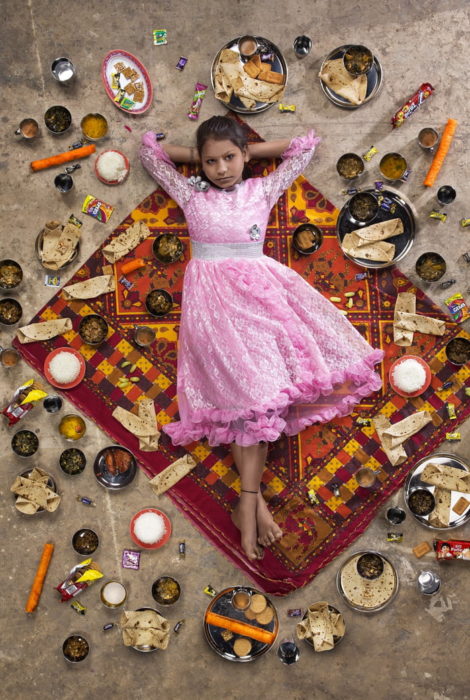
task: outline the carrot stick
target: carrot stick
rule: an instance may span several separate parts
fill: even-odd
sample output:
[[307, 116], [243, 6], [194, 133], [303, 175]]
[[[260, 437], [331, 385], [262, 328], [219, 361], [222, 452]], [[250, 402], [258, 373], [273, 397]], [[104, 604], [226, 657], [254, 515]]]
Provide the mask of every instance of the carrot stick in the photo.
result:
[[25, 608], [25, 612], [32, 613], [37, 607], [41, 594], [44, 582], [52, 556], [54, 549], [54, 545], [50, 543], [44, 544], [44, 546], [40, 561], [36, 573], [31, 589]]
[[438, 175], [451, 144], [458, 124], [456, 120], [449, 118], [442, 135], [438, 149], [434, 157], [423, 184], [428, 187], [431, 187], [434, 183]]
[[256, 640], [270, 645], [274, 640], [275, 636], [272, 632], [255, 627], [212, 612], [207, 612], [205, 618], [207, 623], [219, 627], [229, 630], [233, 632]]
[[145, 266], [146, 265], [145, 261], [141, 258], [137, 258], [139, 259], [132, 260], [128, 262], [123, 264], [121, 268], [121, 272], [124, 274], [127, 274], [133, 271]]
[[72, 149], [66, 152], [61, 153], [57, 155], [31, 162], [30, 165], [33, 171], [37, 171], [79, 159], [87, 157], [95, 152], [96, 148], [94, 144], [92, 144], [76, 149]]

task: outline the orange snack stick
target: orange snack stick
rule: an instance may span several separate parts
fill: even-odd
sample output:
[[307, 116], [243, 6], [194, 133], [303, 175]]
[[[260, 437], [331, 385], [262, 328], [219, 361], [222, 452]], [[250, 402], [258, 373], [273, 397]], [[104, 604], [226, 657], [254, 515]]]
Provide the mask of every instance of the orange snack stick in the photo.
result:
[[229, 630], [236, 634], [251, 638], [266, 644], [272, 644], [275, 638], [273, 633], [245, 623], [237, 621], [232, 619], [212, 612], [208, 612], [205, 618], [207, 623], [219, 627]]
[[458, 123], [455, 119], [449, 119], [444, 130], [437, 150], [427, 174], [423, 182], [425, 186], [430, 187], [433, 185], [443, 164], [445, 158], [448, 152], [454, 136]]
[[45, 169], [65, 163], [87, 157], [95, 152], [96, 148], [94, 144], [91, 144], [77, 149], [73, 149], [50, 157], [30, 162], [31, 170], [36, 171]]
[[31, 589], [25, 608], [25, 612], [32, 613], [37, 607], [41, 594], [45, 578], [47, 573], [54, 549], [54, 544], [48, 543], [44, 545], [44, 546], [40, 561], [36, 573]]
[[145, 262], [141, 257], [123, 264], [120, 271], [124, 274], [127, 274], [143, 267], [147, 264]]

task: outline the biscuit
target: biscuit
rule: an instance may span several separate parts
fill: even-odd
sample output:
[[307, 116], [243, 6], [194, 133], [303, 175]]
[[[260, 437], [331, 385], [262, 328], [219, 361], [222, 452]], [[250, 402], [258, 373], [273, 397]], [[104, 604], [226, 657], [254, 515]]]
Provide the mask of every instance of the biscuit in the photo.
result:
[[413, 551], [413, 552], [417, 558], [420, 558], [426, 554], [430, 551], [431, 551], [431, 547], [425, 540], [411, 550]]
[[263, 612], [267, 606], [267, 601], [265, 597], [261, 594], [256, 594], [252, 596], [250, 610], [257, 615]]
[[274, 612], [272, 608], [268, 605], [264, 610], [264, 611], [256, 615], [256, 621], [260, 624], [264, 626], [264, 625], [268, 625], [272, 620], [274, 616]]
[[252, 644], [248, 638], [240, 637], [235, 640], [233, 647], [233, 651], [238, 657], [242, 657], [246, 656], [251, 652]]
[[260, 67], [251, 60], [244, 64], [244, 71], [252, 78], [257, 78], [260, 72]]
[[453, 511], [459, 515], [462, 515], [465, 511], [470, 503], [470, 501], [464, 497], [463, 496], [459, 498], [459, 499], [455, 504], [452, 509]]

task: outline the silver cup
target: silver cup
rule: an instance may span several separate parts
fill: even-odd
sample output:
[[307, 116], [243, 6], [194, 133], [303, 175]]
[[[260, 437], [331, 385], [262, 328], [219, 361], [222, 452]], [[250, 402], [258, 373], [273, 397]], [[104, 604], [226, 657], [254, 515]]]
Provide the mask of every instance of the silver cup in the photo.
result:
[[65, 83], [72, 79], [75, 75], [76, 71], [74, 66], [68, 58], [64, 57], [60, 57], [55, 59], [52, 63], [51, 67], [51, 71], [53, 76], [58, 82]]

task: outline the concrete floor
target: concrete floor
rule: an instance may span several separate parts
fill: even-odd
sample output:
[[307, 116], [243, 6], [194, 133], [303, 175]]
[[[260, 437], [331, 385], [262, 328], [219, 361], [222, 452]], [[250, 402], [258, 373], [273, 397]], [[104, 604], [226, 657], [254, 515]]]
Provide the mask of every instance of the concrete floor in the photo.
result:
[[[382, 153], [396, 149], [408, 157], [414, 174], [401, 188], [418, 210], [420, 228], [414, 247], [401, 267], [411, 275], [419, 253], [431, 249], [445, 254], [450, 276], [459, 279], [453, 289], [468, 292], [469, 270], [459, 257], [470, 248], [470, 229], [459, 228], [458, 219], [470, 216], [468, 171], [470, 130], [467, 89], [463, 67], [468, 52], [469, 18], [466, 0], [337, 1], [253, 3], [246, 0], [130, 2], [104, 0], [53, 4], [48, 0], [4, 0], [7, 17], [0, 30], [4, 64], [0, 74], [2, 92], [1, 169], [1, 256], [18, 259], [27, 273], [20, 295], [27, 320], [52, 293], [43, 283], [44, 273], [35, 257], [33, 242], [44, 221], [79, 212], [85, 194], [92, 193], [117, 207], [110, 223], [103, 225], [87, 218], [79, 265], [154, 186], [135, 156], [141, 133], [150, 128], [166, 132], [172, 141], [190, 144], [196, 126], [185, 117], [196, 81], [208, 82], [211, 61], [222, 43], [247, 31], [266, 36], [283, 50], [290, 69], [285, 102], [297, 104], [296, 114], [280, 115], [275, 108], [249, 120], [264, 138], [283, 137], [315, 127], [324, 140], [306, 176], [339, 206], [344, 200], [334, 165], [340, 154], [352, 150], [362, 153], [374, 143]], [[175, 536], [161, 552], [143, 555], [140, 572], [120, 570], [120, 552], [131, 544], [127, 532], [131, 515], [152, 499], [142, 472], [128, 491], [110, 495], [97, 484], [89, 468], [75, 481], [59, 478], [64, 503], [53, 517], [20, 518], [13, 508], [8, 486], [26, 462], [14, 457], [9, 448], [10, 433], [1, 425], [5, 456], [1, 483], [2, 628], [0, 697], [8, 700], [50, 698], [144, 698], [156, 693], [171, 698], [231, 698], [266, 697], [377, 700], [392, 698], [450, 700], [470, 698], [468, 664], [469, 576], [463, 563], [442, 567], [442, 595], [425, 601], [416, 591], [415, 576], [424, 567], [438, 568], [431, 554], [418, 562], [410, 547], [434, 536], [407, 518], [403, 544], [386, 544], [383, 511], [349, 551], [371, 546], [390, 554], [398, 568], [401, 586], [396, 602], [379, 615], [365, 616], [346, 609], [336, 590], [335, 575], [347, 552], [323, 570], [307, 588], [276, 602], [281, 622], [280, 638], [292, 632], [295, 623], [286, 616], [287, 609], [326, 599], [344, 611], [348, 635], [335, 653], [316, 655], [303, 645], [299, 664], [284, 668], [273, 651], [252, 665], [231, 664], [216, 657], [203, 640], [201, 619], [208, 600], [201, 591], [208, 582], [217, 589], [248, 581], [192, 528], [166, 497], [162, 504], [172, 520]], [[96, 557], [108, 577], [119, 576], [129, 586], [131, 607], [151, 604], [150, 585], [158, 573], [171, 572], [183, 583], [183, 598], [168, 615], [172, 624], [184, 617], [187, 624], [165, 653], [144, 655], [122, 647], [117, 630], [102, 632], [103, 623], [117, 619], [99, 603], [99, 584], [80, 598], [88, 608], [85, 618], [59, 603], [53, 587], [78, 559], [70, 545], [71, 534], [86, 524], [95, 527], [102, 541]], [[80, 136], [80, 117], [93, 110], [105, 114], [110, 124], [110, 136], [103, 146], [121, 149], [131, 159], [131, 174], [125, 185], [112, 189], [96, 181], [90, 160], [75, 174], [76, 190], [64, 198], [53, 188], [54, 169], [32, 175], [28, 161], [64, 150]], [[316, 77], [323, 55], [345, 42], [364, 43], [374, 49], [383, 62], [385, 80], [381, 96], [356, 112], [341, 111], [325, 100]], [[132, 118], [115, 109], [105, 94], [100, 77], [101, 60], [112, 48], [123, 48], [138, 56], [149, 70], [156, 92], [153, 107], [143, 116]], [[459, 193], [446, 224], [427, 219], [436, 189], [425, 190], [421, 184], [429, 160], [416, 145], [417, 132], [426, 125], [441, 130], [449, 116], [459, 120], [457, 135], [438, 182], [455, 185]], [[73, 112], [73, 129], [61, 138], [46, 134], [28, 144], [13, 135], [21, 119], [30, 115], [41, 121], [46, 107], [63, 103]], [[24, 426], [37, 430], [41, 439], [38, 463], [58, 473], [57, 458], [63, 446], [56, 430], [58, 420], [37, 407], [24, 421]], [[44, 541], [54, 540], [56, 549], [38, 611], [29, 618], [22, 611]], [[399, 106], [426, 79], [436, 87], [435, 93], [399, 131], [391, 131], [389, 119]], [[68, 666], [61, 657], [61, 642], [74, 630], [83, 631], [93, 648], [84, 666]], [[68, 55], [78, 68], [77, 80], [68, 86], [55, 83], [49, 71], [53, 58]], [[0, 399], [4, 406], [14, 387], [33, 374], [24, 364], [2, 375]], [[84, 450], [90, 459], [108, 440], [89, 420]], [[291, 47], [294, 38], [304, 32], [313, 38], [310, 56], [298, 62]], [[461, 428], [463, 440], [445, 447], [469, 459], [469, 424]], [[202, 118], [225, 111], [209, 90], [202, 109]], [[168, 46], [152, 46], [153, 28], [168, 29]], [[79, 492], [97, 500], [97, 509], [88, 509], [74, 499]], [[425, 290], [440, 303], [448, 294], [435, 285]], [[187, 559], [178, 560], [177, 541], [186, 539]], [[182, 74], [174, 69], [180, 54], [190, 59]], [[0, 345], [8, 345], [14, 333], [0, 330]], [[470, 525], [456, 532], [461, 539], [470, 538]], [[377, 178], [377, 159], [371, 163], [370, 181]], [[402, 494], [396, 493], [390, 503], [402, 503]]]

